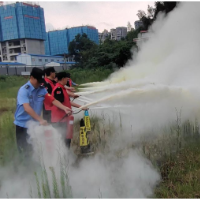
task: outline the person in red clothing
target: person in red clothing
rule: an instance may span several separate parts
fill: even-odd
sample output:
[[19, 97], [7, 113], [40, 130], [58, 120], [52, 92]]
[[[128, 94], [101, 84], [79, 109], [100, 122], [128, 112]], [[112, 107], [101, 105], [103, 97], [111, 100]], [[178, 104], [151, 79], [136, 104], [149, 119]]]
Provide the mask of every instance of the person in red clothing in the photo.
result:
[[[68, 87], [67, 84], [64, 86], [70, 98], [71, 97], [75, 99], [79, 97], [79, 95], [72, 93], [76, 91], [73, 87]], [[56, 84], [58, 82], [57, 75], [56, 73], [54, 81]]]
[[79, 86], [79, 85], [75, 83], [71, 80], [71, 76], [70, 73], [67, 73], [67, 76], [68, 80], [66, 85], [69, 87], [75, 86]]
[[[56, 72], [54, 68], [55, 67], [49, 67], [44, 70], [45, 72], [45, 81], [44, 86], [49, 94], [51, 94], [56, 83], [54, 80], [55, 78]], [[43, 109], [43, 117], [49, 124], [51, 121], [51, 106], [50, 106], [44, 102]]]
[[[67, 77], [67, 73], [65, 72], [60, 72], [57, 74], [58, 82], [55, 86], [52, 92], [52, 96], [57, 100], [63, 104], [65, 106], [70, 108], [71, 110], [71, 106], [79, 108], [81, 105], [74, 103], [75, 102], [70, 102], [70, 99], [68, 94], [64, 86], [66, 85], [68, 79]], [[52, 106], [51, 111], [51, 120], [52, 124], [55, 128], [60, 129], [60, 131], [65, 139], [66, 146], [69, 148], [70, 148], [71, 140], [73, 138], [66, 137], [67, 125], [67, 117], [63, 118], [66, 114], [63, 110], [59, 109], [55, 106]], [[82, 109], [84, 110], [88, 109], [86, 108]]]

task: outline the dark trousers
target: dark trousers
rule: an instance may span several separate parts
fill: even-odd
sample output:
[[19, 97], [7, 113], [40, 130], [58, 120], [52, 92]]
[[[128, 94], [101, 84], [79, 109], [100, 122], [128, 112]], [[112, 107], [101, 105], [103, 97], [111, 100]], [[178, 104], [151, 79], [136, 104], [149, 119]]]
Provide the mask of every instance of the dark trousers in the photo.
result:
[[43, 119], [47, 121], [49, 123], [51, 123], [51, 110], [45, 110], [43, 107]]
[[31, 144], [28, 143], [27, 140], [29, 136], [28, 136], [27, 132], [27, 128], [24, 128], [16, 125], [16, 140], [18, 149], [20, 153], [24, 153], [26, 155], [30, 154], [32, 152], [32, 148]]
[[64, 140], [67, 147], [69, 150], [71, 143], [71, 139], [67, 139], [66, 137], [67, 129], [67, 123], [65, 122], [59, 122], [55, 123], [52, 123], [53, 127], [59, 132]]

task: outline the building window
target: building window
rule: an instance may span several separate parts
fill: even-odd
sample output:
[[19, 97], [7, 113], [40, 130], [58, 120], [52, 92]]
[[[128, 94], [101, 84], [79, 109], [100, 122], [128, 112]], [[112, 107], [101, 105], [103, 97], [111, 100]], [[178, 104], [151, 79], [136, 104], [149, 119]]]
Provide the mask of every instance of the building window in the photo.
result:
[[42, 59], [39, 59], [39, 62], [42, 62]]
[[51, 61], [54, 61], [54, 59], [51, 59]]
[[45, 62], [48, 62], [48, 59], [45, 59]]
[[35, 60], [35, 58], [30, 59], [32, 60], [33, 63]]

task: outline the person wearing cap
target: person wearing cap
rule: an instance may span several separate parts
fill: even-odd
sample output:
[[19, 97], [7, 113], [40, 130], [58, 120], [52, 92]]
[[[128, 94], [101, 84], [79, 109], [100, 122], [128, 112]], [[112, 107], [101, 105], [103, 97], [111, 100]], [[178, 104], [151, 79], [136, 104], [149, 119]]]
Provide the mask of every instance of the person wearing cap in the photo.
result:
[[[55, 67], [49, 67], [45, 69], [45, 79], [44, 77], [45, 81], [44, 86], [49, 94], [51, 94], [54, 87], [56, 83], [55, 78], [56, 72], [54, 68]], [[44, 101], [43, 110], [43, 117], [49, 124], [51, 121], [51, 106], [47, 104], [46, 105]]]
[[32, 120], [35, 121], [39, 122], [40, 125], [48, 125], [47, 121], [42, 118], [41, 115], [43, 104], [43, 102], [50, 105], [52, 104], [57, 107], [65, 113], [67, 114], [71, 114], [72, 110], [68, 107], [62, 104], [49, 94], [46, 90], [41, 84], [45, 82], [44, 79], [44, 71], [36, 67], [34, 67], [31, 72], [30, 75], [30, 80], [19, 89], [17, 96], [17, 106], [16, 108], [14, 124], [16, 125], [16, 139], [18, 148], [20, 152], [24, 151], [24, 153], [29, 153], [32, 149], [31, 145], [29, 145], [27, 141], [28, 137], [27, 131], [28, 129], [28, 124], [27, 123]]
[[[67, 73], [65, 72], [60, 72], [57, 74], [58, 82], [52, 92], [52, 96], [60, 102], [65, 106], [69, 107], [71, 110], [71, 106], [78, 108], [82, 106], [73, 102], [70, 102], [70, 99], [68, 94], [64, 86], [65, 86], [68, 80]], [[54, 127], [56, 128], [56, 127], [60, 129], [63, 137], [65, 137], [67, 128], [67, 115], [64, 119], [63, 117], [67, 114], [60, 109], [54, 106], [52, 106], [51, 119], [51, 121]], [[70, 148], [71, 140], [73, 138], [67, 136], [65, 139], [66, 146], [69, 148]], [[84, 108], [81, 110], [85, 110], [88, 108]]]
[[[74, 99], [79, 97], [80, 96], [73, 93], [74, 91], [75, 93], [75, 89], [73, 87], [69, 87], [66, 85], [64, 86], [67, 92], [70, 97], [74, 98]], [[58, 82], [57, 75], [56, 73], [54, 80], [56, 82]]]
[[58, 80], [57, 77], [57, 73], [55, 73], [55, 76], [54, 80], [57, 84]]
[[67, 92], [69, 96], [74, 98], [74, 99], [79, 97], [80, 96], [73, 93], [74, 91], [75, 93], [75, 89], [71, 86], [74, 84], [79, 85], [75, 83], [70, 79], [70, 73], [67, 73], [66, 71], [67, 80], [67, 84], [64, 86], [67, 91]]
[[76, 86], [80, 86], [71, 80], [71, 77], [70, 73], [66, 73], [67, 75], [68, 80], [66, 85], [69, 87]]

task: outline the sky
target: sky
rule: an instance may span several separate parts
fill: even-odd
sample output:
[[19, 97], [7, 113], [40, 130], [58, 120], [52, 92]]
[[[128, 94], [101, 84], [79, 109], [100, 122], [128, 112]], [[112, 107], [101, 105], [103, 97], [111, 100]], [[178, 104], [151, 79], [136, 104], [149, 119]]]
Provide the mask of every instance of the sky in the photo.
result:
[[39, 1], [39, 5], [44, 8], [45, 19], [46, 25], [46, 32], [51, 30], [68, 28], [76, 26], [86, 25], [90, 25], [95, 26], [100, 33], [106, 28], [109, 32], [111, 28], [115, 28], [119, 26], [123, 26], [127, 27], [129, 21], [134, 29], [134, 22], [138, 19], [137, 15], [138, 10], [142, 10], [146, 11], [148, 5], [154, 5], [154, 1], [144, 2], [146, 1], [56, 1]]

